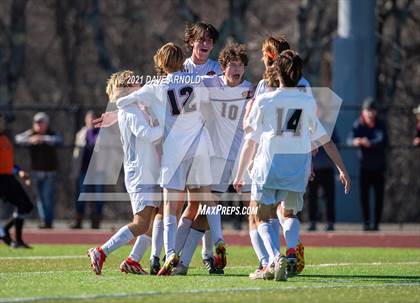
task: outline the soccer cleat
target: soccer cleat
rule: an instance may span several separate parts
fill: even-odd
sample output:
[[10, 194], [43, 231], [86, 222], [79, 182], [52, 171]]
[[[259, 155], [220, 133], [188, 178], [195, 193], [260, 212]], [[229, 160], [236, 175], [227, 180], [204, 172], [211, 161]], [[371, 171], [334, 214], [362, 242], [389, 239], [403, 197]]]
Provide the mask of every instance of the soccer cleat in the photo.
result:
[[103, 264], [106, 258], [106, 256], [104, 252], [101, 247], [97, 247], [99, 248], [92, 248], [88, 250], [87, 254], [89, 257], [91, 261], [91, 265], [92, 269], [96, 274], [96, 275], [100, 275], [102, 270]]
[[172, 271], [177, 265], [179, 261], [179, 257], [174, 253], [168, 257], [162, 267], [157, 274], [158, 276], [169, 275], [170, 275]]
[[274, 277], [276, 281], [287, 281], [288, 277], [288, 272], [287, 270], [288, 266], [288, 262], [287, 258], [281, 255], [280, 255], [276, 257], [274, 264]]
[[23, 241], [12, 241], [11, 243], [11, 247], [17, 249], [22, 249], [20, 248], [27, 249], [32, 249], [32, 247]]
[[225, 243], [221, 240], [216, 243], [216, 254], [214, 257], [214, 265], [216, 269], [224, 269], [227, 264], [226, 252]]
[[181, 263], [178, 263], [176, 267], [172, 270], [171, 275], [187, 275], [188, 269], [189, 268], [185, 266]]
[[296, 271], [297, 263], [296, 250], [292, 248], [289, 248], [286, 253], [287, 265], [287, 271], [288, 277], [292, 277], [297, 275], [297, 269]]
[[160, 264], [160, 260], [159, 257], [153, 256], [151, 260], [150, 258], [150, 275], [157, 275], [159, 271], [161, 268]]
[[275, 276], [275, 263], [273, 262], [272, 264], [267, 266], [263, 272], [263, 274], [262, 275], [264, 280], [273, 280]]
[[223, 275], [224, 274], [224, 270], [222, 269], [216, 268], [214, 264], [214, 260], [213, 257], [209, 257], [211, 258], [203, 259], [203, 264], [207, 270], [208, 270], [209, 274], [219, 274]]
[[262, 266], [260, 262], [260, 264], [259, 267], [253, 272], [249, 274], [249, 278], [252, 280], [260, 279], [264, 279], [264, 275], [265, 273], [266, 267]]
[[303, 270], [305, 266], [304, 251], [304, 247], [301, 241], [299, 240], [297, 245], [296, 248], [296, 274], [300, 274]]
[[147, 275], [147, 272], [143, 270], [143, 269], [140, 264], [140, 263], [135, 261], [130, 258], [128, 258], [122, 262], [120, 266], [120, 268], [121, 272], [125, 272], [127, 275], [128, 273], [142, 275]]

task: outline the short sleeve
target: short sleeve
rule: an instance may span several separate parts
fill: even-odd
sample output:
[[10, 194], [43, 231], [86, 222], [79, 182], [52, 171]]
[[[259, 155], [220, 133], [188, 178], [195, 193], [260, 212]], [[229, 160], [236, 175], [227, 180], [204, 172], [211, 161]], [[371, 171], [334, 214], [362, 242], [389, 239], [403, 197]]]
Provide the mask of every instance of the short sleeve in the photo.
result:
[[155, 85], [150, 84], [146, 84], [138, 90], [124, 97], [119, 98], [117, 101], [117, 106], [118, 108], [122, 108], [130, 104], [137, 102], [144, 105], [148, 107], [153, 103], [157, 101], [156, 98], [157, 100], [155, 89]]

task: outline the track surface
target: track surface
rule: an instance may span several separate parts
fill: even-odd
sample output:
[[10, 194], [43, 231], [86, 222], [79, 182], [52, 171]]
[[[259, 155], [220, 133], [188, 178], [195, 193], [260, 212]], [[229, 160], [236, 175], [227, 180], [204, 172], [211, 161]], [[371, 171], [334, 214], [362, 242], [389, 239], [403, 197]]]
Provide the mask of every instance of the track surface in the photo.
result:
[[[420, 248], [420, 233], [415, 231], [411, 232], [403, 232], [399, 231], [387, 232], [360, 232], [355, 231], [351, 232], [307, 232], [303, 232], [301, 236], [305, 246], [322, 247], [389, 247], [412, 248]], [[27, 229], [24, 234], [24, 239], [29, 243], [34, 244], [38, 243], [51, 244], [102, 244], [112, 236], [112, 232], [108, 230], [82, 230], [60, 229], [49, 230]], [[225, 241], [228, 245], [238, 245], [247, 246], [251, 245], [248, 233], [244, 231], [224, 231]]]

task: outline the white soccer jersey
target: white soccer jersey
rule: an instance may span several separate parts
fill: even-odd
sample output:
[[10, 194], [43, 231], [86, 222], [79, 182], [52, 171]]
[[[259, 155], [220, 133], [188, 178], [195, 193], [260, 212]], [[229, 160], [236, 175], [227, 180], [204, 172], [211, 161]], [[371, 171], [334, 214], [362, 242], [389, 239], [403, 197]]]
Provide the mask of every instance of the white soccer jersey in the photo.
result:
[[207, 76], [217, 75], [221, 75], [222, 71], [219, 62], [209, 59], [208, 59], [206, 63], [202, 64], [195, 64], [192, 59], [191, 57], [190, 57], [185, 60], [184, 65], [184, 70], [189, 73], [195, 73], [202, 76], [209, 75]]
[[151, 109], [152, 113], [158, 120], [160, 125], [164, 126], [163, 151], [161, 162], [161, 177], [167, 180], [171, 178], [167, 172], [174, 173], [183, 160], [194, 157], [204, 155], [212, 155], [213, 151], [211, 141], [206, 128], [204, 128], [204, 120], [200, 111], [200, 108], [203, 102], [208, 102], [209, 97], [207, 88], [205, 88], [200, 77], [195, 74], [191, 74], [182, 72], [175, 72], [167, 76], [166, 79], [158, 83], [147, 84], [140, 89], [127, 96], [118, 99], [117, 105], [120, 109], [130, 103], [138, 102]]
[[260, 144], [254, 160], [251, 177], [254, 182], [267, 188], [288, 190], [299, 192], [305, 191], [310, 171], [311, 155], [311, 142], [314, 137], [318, 138], [326, 133], [318, 120], [316, 112], [316, 103], [313, 97], [301, 92], [295, 88], [287, 88], [265, 93], [257, 97], [251, 111], [249, 118], [249, 124], [252, 130], [250, 135]]
[[128, 193], [139, 193], [144, 186], [157, 184], [159, 176], [160, 166], [159, 159], [154, 142], [158, 141], [162, 135], [162, 131], [160, 127], [150, 127], [148, 118], [140, 109], [137, 104], [131, 104], [118, 110], [118, 122], [121, 135], [121, 139], [124, 152], [124, 161], [125, 185]]
[[249, 92], [252, 84], [246, 80], [236, 87], [229, 87], [226, 83], [225, 76], [217, 76], [215, 77], [209, 77], [204, 79], [204, 84], [208, 87], [210, 95], [210, 111], [206, 117], [206, 125], [209, 131], [214, 146], [215, 156], [221, 158], [229, 160], [236, 160], [244, 134], [241, 123], [245, 109], [246, 103], [249, 99]]

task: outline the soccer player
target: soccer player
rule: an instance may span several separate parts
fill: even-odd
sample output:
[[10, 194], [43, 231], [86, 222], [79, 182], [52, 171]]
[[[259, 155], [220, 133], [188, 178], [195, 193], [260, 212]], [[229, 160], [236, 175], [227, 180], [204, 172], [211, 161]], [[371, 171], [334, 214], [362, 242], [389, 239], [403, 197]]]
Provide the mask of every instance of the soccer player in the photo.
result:
[[[22, 234], [25, 217], [33, 210], [33, 204], [19, 182], [13, 174], [17, 174], [29, 187], [30, 183], [29, 175], [24, 171], [14, 164], [13, 150], [13, 146], [5, 132], [6, 124], [5, 116], [1, 113], [0, 114], [0, 188], [0, 199], [4, 201], [13, 204], [15, 210], [13, 214], [3, 227], [0, 227], [0, 239], [7, 245], [9, 245], [15, 248], [32, 248], [22, 240]], [[9, 231], [14, 225], [15, 229], [15, 240], [12, 242]]]
[[[270, 91], [279, 86], [278, 80], [274, 77], [270, 77], [270, 69], [281, 52], [290, 49], [290, 45], [285, 37], [281, 36], [277, 38], [270, 36], [265, 39], [262, 43], [262, 58], [265, 68], [262, 80], [258, 84], [254, 95], [254, 99], [265, 92]], [[268, 252], [265, 250], [263, 242], [257, 231], [257, 224], [255, 214], [252, 214], [248, 217], [249, 221], [249, 231], [252, 245], [259, 261], [259, 267], [248, 276], [252, 279], [261, 279], [264, 277], [265, 269], [268, 263]], [[273, 238], [278, 249], [280, 248], [280, 241], [279, 236], [275, 237], [275, 235], [279, 235], [280, 231], [282, 207], [280, 203], [278, 211], [278, 215], [274, 215], [270, 220], [270, 224], [272, 225]], [[300, 240], [296, 250], [297, 256], [297, 274], [304, 270], [304, 247]], [[298, 86], [305, 90], [308, 94], [312, 95], [311, 89], [309, 83], [305, 78], [301, 77], [299, 80]], [[244, 120], [244, 129], [246, 129], [248, 116], [253, 104], [253, 100], [248, 102]], [[256, 207], [257, 205], [255, 201], [250, 201], [250, 206]]]
[[[288, 275], [293, 275], [296, 270], [296, 247], [298, 242], [300, 222], [295, 215], [303, 208], [303, 195], [310, 175], [311, 159], [311, 145], [313, 141], [325, 139], [326, 134], [317, 117], [316, 101], [310, 96], [300, 91], [296, 88], [302, 75], [302, 60], [295, 51], [287, 50], [281, 53], [273, 64], [272, 74], [279, 83], [279, 89], [264, 94], [257, 97], [249, 115], [249, 124], [250, 132], [241, 152], [239, 168], [234, 184], [236, 190], [240, 191], [243, 185], [243, 176], [245, 169], [251, 161], [258, 143], [259, 147], [254, 159], [251, 176], [252, 182], [251, 198], [259, 204], [257, 216], [258, 232], [264, 243], [265, 248], [269, 254], [269, 263], [265, 273], [265, 278], [280, 281], [287, 280]], [[285, 208], [282, 213], [284, 221], [283, 227], [288, 249], [286, 253], [286, 257], [282, 256], [274, 243], [272, 228], [268, 221], [282, 200]], [[339, 171], [341, 180], [347, 194], [350, 188], [350, 181], [347, 171], [333, 142], [330, 141], [323, 146]]]
[[[125, 97], [119, 99], [117, 104], [122, 107], [137, 102], [150, 108], [159, 121], [164, 127], [164, 139], [162, 147], [162, 152], [160, 183], [164, 190], [164, 241], [166, 261], [157, 275], [169, 275], [179, 260], [175, 250], [176, 228], [177, 222], [176, 213], [182, 207], [185, 197], [185, 189], [191, 195], [198, 193], [208, 193], [212, 180], [209, 174], [210, 168], [210, 158], [213, 153], [212, 144], [207, 130], [204, 126], [204, 121], [200, 109], [203, 102], [208, 102], [208, 91], [202, 83], [202, 79], [198, 75], [183, 72], [184, 55], [180, 47], [172, 43], [167, 43], [157, 51], [154, 57], [155, 65], [159, 75], [166, 76], [163, 80], [153, 84], [147, 84], [137, 91]], [[220, 218], [210, 216], [206, 217], [211, 223], [210, 225], [216, 244], [222, 239]]]
[[[197, 74], [203, 76], [221, 75], [222, 71], [219, 62], [208, 58], [218, 38], [219, 34], [213, 25], [203, 22], [198, 22], [191, 25], [186, 26], [184, 34], [184, 42], [188, 51], [191, 51], [191, 56], [184, 61], [184, 69], [188, 72]], [[199, 203], [189, 201], [187, 206], [183, 212], [178, 225], [176, 247], [178, 251], [182, 248], [187, 238], [193, 221], [197, 214]], [[213, 246], [210, 231], [207, 226], [202, 242], [202, 256], [203, 264], [211, 274], [221, 271], [214, 266]], [[211, 111], [208, 104], [204, 104], [201, 109], [207, 121]]]
[[[130, 197], [133, 214], [133, 221], [123, 227], [109, 239], [106, 243], [99, 247], [88, 249], [88, 255], [90, 258], [93, 271], [98, 275], [101, 274], [104, 261], [109, 254], [118, 248], [128, 243], [136, 237], [146, 233], [150, 225], [153, 216], [161, 202], [161, 198], [156, 199], [155, 194], [160, 195], [160, 189], [155, 185], [158, 179], [159, 167], [159, 157], [156, 151], [155, 143], [159, 141], [162, 136], [162, 130], [160, 126], [151, 127], [144, 109], [136, 104], [131, 104], [127, 106], [119, 107], [118, 114], [118, 122], [121, 134], [121, 138], [124, 154], [124, 163], [125, 185]], [[133, 72], [129, 71], [122, 71], [112, 75], [108, 81], [106, 91], [111, 102], [116, 102], [118, 98], [139, 88], [138, 86], [128, 84], [130, 77], [134, 76]], [[139, 273], [145, 274], [139, 263], [131, 260], [133, 262], [126, 262], [125, 266], [137, 269]]]
[[[221, 64], [223, 75], [211, 77], [204, 79], [205, 86], [209, 87], [210, 97], [210, 107], [206, 122], [213, 144], [215, 151], [215, 155], [211, 161], [213, 181], [212, 190], [216, 195], [216, 199], [228, 190], [232, 181], [235, 164], [241, 144], [243, 140], [242, 120], [246, 103], [249, 99], [251, 86], [250, 82], [244, 80], [245, 67], [248, 63], [248, 57], [244, 46], [234, 43], [224, 48], [219, 55], [219, 63]], [[206, 225], [204, 216], [196, 216], [192, 224], [192, 228], [186, 233], [183, 234], [185, 238], [180, 262], [171, 274], [186, 275], [191, 259], [200, 239], [202, 238]], [[225, 256], [220, 255], [218, 247], [216, 247], [216, 255], [214, 259], [215, 271], [209, 273], [223, 273], [223, 269], [226, 264]], [[181, 247], [177, 247], [179, 252]], [[213, 259], [209, 262], [213, 263]]]

